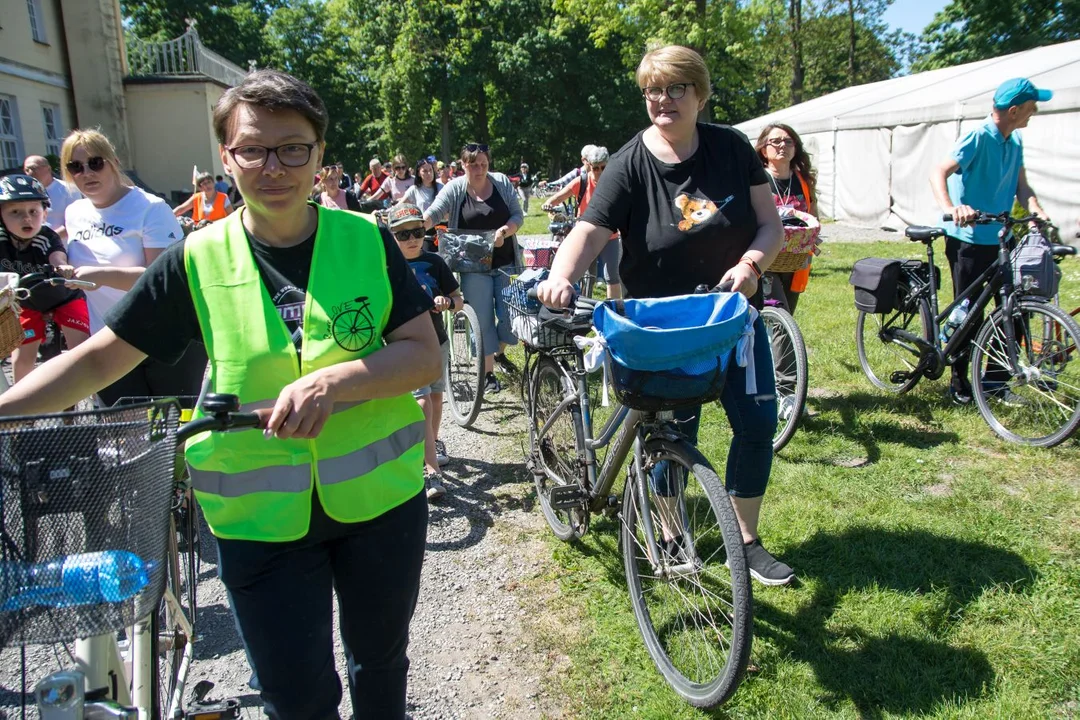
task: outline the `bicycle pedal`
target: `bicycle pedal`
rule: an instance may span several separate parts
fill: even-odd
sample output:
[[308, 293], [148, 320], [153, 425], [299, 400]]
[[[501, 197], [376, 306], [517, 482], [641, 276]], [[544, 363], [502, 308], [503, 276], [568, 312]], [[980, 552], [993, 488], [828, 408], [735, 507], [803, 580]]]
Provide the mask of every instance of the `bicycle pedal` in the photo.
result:
[[622, 502], [620, 497], [616, 495], [610, 495], [608, 498], [607, 504], [603, 511], [604, 515], [609, 518], [617, 517], [621, 513], [622, 507]]
[[911, 377], [911, 373], [906, 371], [894, 371], [890, 376], [890, 381], [894, 384], [901, 384], [907, 381]]
[[578, 508], [582, 506], [583, 496], [579, 487], [575, 485], [564, 485], [550, 488], [548, 492], [549, 505], [554, 509], [567, 510]]
[[185, 714], [185, 720], [218, 720], [224, 718], [240, 718], [240, 703], [235, 697], [221, 701], [199, 703], [188, 708]]

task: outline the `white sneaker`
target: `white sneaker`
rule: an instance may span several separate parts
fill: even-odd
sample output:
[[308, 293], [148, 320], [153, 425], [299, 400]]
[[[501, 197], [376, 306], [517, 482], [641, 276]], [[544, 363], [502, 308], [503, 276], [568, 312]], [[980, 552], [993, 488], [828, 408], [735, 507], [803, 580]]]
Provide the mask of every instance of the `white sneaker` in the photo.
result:
[[443, 497], [446, 493], [446, 490], [442, 483], [442, 478], [440, 473], [430, 473], [425, 475], [426, 496], [429, 501], [433, 501]]

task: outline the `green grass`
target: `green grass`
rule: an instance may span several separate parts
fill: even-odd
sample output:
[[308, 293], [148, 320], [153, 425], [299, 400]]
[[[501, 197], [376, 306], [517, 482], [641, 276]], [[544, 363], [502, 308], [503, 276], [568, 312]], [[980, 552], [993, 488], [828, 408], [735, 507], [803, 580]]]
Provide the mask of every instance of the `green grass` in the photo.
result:
[[530, 198], [529, 211], [525, 216], [524, 223], [517, 233], [525, 235], [548, 235], [549, 216], [540, 209], [545, 199], [534, 198]]
[[[775, 460], [760, 531], [770, 550], [797, 569], [799, 584], [790, 588], [754, 588], [755, 634], [750, 673], [730, 703], [710, 713], [696, 711], [677, 698], [657, 673], [640, 639], [626, 592], [614, 520], [597, 520], [582, 543], [565, 545], [550, 537], [557, 593], [545, 605], [552, 615], [537, 640], [542, 651], [570, 656], [551, 691], [562, 694], [570, 716], [588, 718], [813, 718], [817, 717], [1076, 718], [1080, 687], [1080, 442], [1075, 438], [1052, 450], [1028, 449], [999, 441], [973, 408], [956, 408], [947, 401], [945, 380], [923, 381], [907, 396], [894, 396], [875, 390], [860, 372], [854, 344], [855, 309], [847, 280], [853, 261], [866, 256], [917, 257], [922, 246], [885, 242], [877, 245], [830, 245], [816, 263], [811, 283], [799, 306], [798, 319], [809, 349], [812, 412], [787, 448]], [[709, 405], [701, 432], [704, 452], [722, 472], [729, 434], [723, 412]], [[1080, 262], [1066, 262], [1064, 306], [1080, 306]]]

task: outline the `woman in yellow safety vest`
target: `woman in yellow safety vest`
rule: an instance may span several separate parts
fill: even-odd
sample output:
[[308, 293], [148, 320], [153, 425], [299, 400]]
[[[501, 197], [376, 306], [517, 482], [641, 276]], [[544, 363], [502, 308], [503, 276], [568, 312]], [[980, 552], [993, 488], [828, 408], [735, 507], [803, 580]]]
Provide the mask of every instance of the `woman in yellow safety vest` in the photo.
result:
[[191, 223], [196, 224], [204, 220], [212, 222], [225, 218], [233, 212], [233, 207], [226, 194], [221, 192], [216, 189], [213, 176], [209, 173], [201, 173], [196, 180], [197, 191], [187, 200], [176, 207], [172, 212], [178, 217], [184, 216], [187, 212], [191, 212]]
[[78, 348], [40, 367], [0, 398], [0, 415], [59, 411], [120, 377], [149, 355], [167, 361], [177, 358], [190, 340], [203, 340], [210, 360], [209, 390], [239, 395], [243, 411], [261, 411], [268, 416], [266, 432], [207, 433], [188, 442], [186, 454], [196, 495], [219, 545], [220, 569], [269, 717], [297, 720], [335, 718], [342, 693], [333, 658], [332, 609], [336, 590], [355, 717], [405, 717], [408, 628], [417, 599], [428, 520], [423, 478], [424, 416], [409, 391], [432, 383], [440, 373], [441, 355], [429, 314], [433, 302], [416, 280], [390, 234], [364, 215], [331, 211], [307, 201], [317, 167], [321, 167], [328, 118], [322, 101], [308, 85], [279, 70], [258, 70], [222, 96], [213, 113], [220, 154], [246, 203], [241, 211], [196, 232], [161, 255], [106, 319], [107, 327]]

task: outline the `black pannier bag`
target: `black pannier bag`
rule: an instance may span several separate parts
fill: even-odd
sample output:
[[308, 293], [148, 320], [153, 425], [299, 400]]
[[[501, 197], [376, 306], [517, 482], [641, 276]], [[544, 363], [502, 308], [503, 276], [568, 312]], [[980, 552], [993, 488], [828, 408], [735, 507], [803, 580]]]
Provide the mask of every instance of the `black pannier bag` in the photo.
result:
[[864, 258], [855, 263], [848, 282], [855, 287], [855, 305], [858, 310], [872, 314], [881, 314], [893, 312], [897, 308], [899, 279], [901, 274], [902, 261], [897, 259], [875, 258]]
[[1057, 293], [1059, 276], [1059, 272], [1053, 258], [1051, 244], [1040, 234], [1031, 231], [1026, 238], [1019, 243], [1012, 253], [1013, 283], [1024, 295], [1052, 299]]

